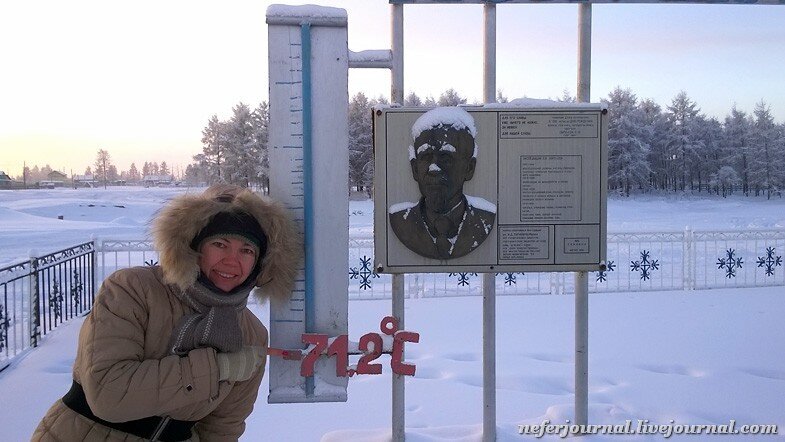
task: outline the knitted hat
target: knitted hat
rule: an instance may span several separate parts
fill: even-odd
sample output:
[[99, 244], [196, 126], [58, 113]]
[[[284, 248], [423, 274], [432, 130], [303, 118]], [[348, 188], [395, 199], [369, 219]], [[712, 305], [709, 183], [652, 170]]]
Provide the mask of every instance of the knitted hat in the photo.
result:
[[205, 240], [217, 236], [233, 236], [247, 240], [258, 248], [257, 258], [257, 262], [261, 262], [267, 250], [267, 237], [257, 221], [249, 214], [242, 212], [218, 212], [209, 222], [194, 238], [189, 245], [193, 250], [198, 251]]

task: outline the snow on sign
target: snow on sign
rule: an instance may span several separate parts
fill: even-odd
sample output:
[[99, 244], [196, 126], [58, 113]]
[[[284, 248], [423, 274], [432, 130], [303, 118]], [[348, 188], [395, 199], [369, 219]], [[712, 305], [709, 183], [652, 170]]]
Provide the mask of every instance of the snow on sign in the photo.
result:
[[601, 271], [606, 257], [607, 157], [607, 111], [599, 104], [571, 104], [530, 100], [476, 107], [422, 109], [401, 107], [377, 109], [374, 114], [375, 181], [375, 270], [381, 273], [455, 272]]

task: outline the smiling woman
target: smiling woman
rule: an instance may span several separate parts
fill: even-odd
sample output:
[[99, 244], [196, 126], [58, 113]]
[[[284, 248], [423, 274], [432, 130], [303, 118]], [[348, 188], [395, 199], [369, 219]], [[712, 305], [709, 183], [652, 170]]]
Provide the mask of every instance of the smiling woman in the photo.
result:
[[81, 331], [70, 391], [52, 406], [34, 433], [32, 440], [237, 440], [244, 430], [245, 420], [253, 408], [264, 372], [268, 339], [267, 328], [245, 307], [252, 289], [259, 286], [256, 295], [288, 297], [295, 278], [300, 247], [296, 232], [281, 205], [236, 186], [216, 185], [199, 195], [184, 195], [175, 198], [164, 207], [153, 223], [154, 238], [161, 266], [129, 268], [114, 273], [104, 281]]

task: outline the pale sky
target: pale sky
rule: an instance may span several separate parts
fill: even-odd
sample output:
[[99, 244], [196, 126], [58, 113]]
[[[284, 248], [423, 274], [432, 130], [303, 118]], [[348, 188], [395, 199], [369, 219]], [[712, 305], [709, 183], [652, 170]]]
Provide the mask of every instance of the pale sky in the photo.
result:
[[[106, 149], [119, 170], [154, 160], [184, 169], [193, 155], [201, 152], [201, 131], [213, 113], [226, 120], [240, 100], [254, 107], [268, 96], [266, 9], [272, 2], [248, 0], [119, 2], [76, 0], [7, 0], [0, 7], [0, 169], [18, 176], [24, 162], [77, 174], [93, 163], [98, 149]], [[632, 5], [606, 4], [593, 6], [591, 101], [599, 101], [617, 85], [631, 88], [641, 98], [652, 98], [664, 107], [682, 89], [709, 115], [723, 119], [733, 105], [749, 113], [761, 98], [769, 103], [778, 123], [785, 119], [785, 5]], [[497, 86], [508, 97], [554, 98], [567, 89], [575, 95], [577, 60], [577, 5], [544, 5], [508, 4], [497, 6]], [[405, 91], [435, 97], [451, 86], [474, 102], [482, 99], [482, 5], [405, 5]], [[349, 19], [349, 49], [354, 51], [390, 48], [390, 7], [386, 0], [315, 0], [309, 3], [346, 8]], [[389, 95], [389, 70], [349, 70], [349, 94], [362, 91], [371, 96]]]

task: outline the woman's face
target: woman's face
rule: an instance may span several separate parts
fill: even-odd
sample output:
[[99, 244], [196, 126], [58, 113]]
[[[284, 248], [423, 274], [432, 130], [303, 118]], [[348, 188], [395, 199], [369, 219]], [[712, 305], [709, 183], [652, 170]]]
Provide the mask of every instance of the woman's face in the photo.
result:
[[199, 266], [202, 271], [216, 287], [228, 292], [245, 282], [253, 269], [257, 259], [256, 252], [257, 248], [248, 242], [234, 237], [226, 237], [216, 236], [205, 241], [200, 248]]

